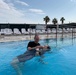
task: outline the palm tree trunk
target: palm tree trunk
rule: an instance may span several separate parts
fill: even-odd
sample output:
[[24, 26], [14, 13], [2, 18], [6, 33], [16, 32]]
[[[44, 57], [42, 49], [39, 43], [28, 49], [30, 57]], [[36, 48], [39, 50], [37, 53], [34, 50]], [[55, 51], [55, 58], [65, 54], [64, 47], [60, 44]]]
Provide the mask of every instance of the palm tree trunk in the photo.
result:
[[63, 20], [62, 23], [63, 25]]
[[63, 38], [63, 33], [64, 35], [63, 27], [62, 29], [62, 40]]
[[46, 26], [47, 36], [47, 40], [48, 38], [48, 33], [47, 24]]
[[56, 24], [56, 40], [57, 38], [57, 32], [58, 28]]
[[48, 40], [48, 34], [47, 25], [47, 21], [45, 21], [46, 26], [47, 38]]
[[72, 29], [72, 40], [73, 38], [73, 27]]

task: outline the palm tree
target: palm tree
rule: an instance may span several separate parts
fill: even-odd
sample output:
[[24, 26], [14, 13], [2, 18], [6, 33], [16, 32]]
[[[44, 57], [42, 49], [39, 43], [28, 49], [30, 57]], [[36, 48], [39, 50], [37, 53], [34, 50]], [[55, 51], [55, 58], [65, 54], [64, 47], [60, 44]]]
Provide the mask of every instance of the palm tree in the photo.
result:
[[46, 25], [47, 25], [47, 24], [50, 20], [51, 19], [47, 16], [44, 16], [46, 17], [42, 19], [44, 20]]
[[47, 37], [48, 39], [48, 35], [47, 24], [50, 20], [51, 19], [47, 16], [44, 16], [46, 17], [42, 19], [44, 20], [46, 25]]
[[58, 24], [57, 26], [56, 24], [58, 23], [58, 21], [55, 17], [52, 21], [52, 22], [55, 26], [56, 25], [56, 33], [56, 38], [57, 40], [57, 36]]
[[[63, 18], [62, 16], [60, 20], [62, 24], [63, 24], [65, 20], [64, 16]], [[62, 40], [63, 38], [63, 34], [64, 32], [62, 27], [62, 29]]]
[[62, 24], [63, 24], [65, 20], [64, 16], [63, 18], [62, 16], [60, 20]]
[[52, 21], [52, 22], [55, 26], [58, 22], [56, 18], [55, 17]]

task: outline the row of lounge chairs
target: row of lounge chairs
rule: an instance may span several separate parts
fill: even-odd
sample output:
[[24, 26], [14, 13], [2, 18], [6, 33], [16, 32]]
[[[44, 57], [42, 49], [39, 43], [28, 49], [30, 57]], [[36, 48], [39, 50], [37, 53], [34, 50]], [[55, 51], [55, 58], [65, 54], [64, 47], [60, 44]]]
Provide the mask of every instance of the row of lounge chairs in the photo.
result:
[[[5, 29], [1, 29], [0, 31], [0, 35], [6, 35], [19, 34], [17, 35], [22, 34], [26, 34], [26, 35], [30, 34], [41, 33], [39, 34], [48, 33], [56, 33], [56, 29], [52, 29], [51, 31], [48, 27], [47, 31], [45, 30], [40, 30], [32, 29], [28, 29], [27, 32], [25, 28], [24, 28], [21, 29], [21, 33], [19, 30], [20, 29], [14, 28], [12, 32], [12, 29], [6, 28]], [[64, 28], [64, 32], [67, 32], [65, 33], [70, 32], [73, 30], [65, 30]], [[62, 33], [62, 29], [58, 29], [58, 33]]]

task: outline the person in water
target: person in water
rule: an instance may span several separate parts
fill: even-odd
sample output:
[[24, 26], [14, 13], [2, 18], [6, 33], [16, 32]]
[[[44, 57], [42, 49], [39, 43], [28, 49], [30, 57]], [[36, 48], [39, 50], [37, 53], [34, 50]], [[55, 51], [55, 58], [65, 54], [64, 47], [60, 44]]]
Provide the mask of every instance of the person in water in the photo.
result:
[[22, 75], [22, 73], [19, 66], [17, 65], [22, 62], [26, 62], [26, 61], [31, 59], [36, 56], [40, 56], [44, 54], [46, 51], [50, 50], [50, 47], [48, 46], [41, 46], [39, 42], [39, 35], [37, 34], [35, 34], [34, 41], [29, 42], [27, 46], [27, 51], [23, 54], [20, 55], [13, 59], [13, 62], [12, 60], [11, 64], [17, 72], [19, 74], [17, 75]]

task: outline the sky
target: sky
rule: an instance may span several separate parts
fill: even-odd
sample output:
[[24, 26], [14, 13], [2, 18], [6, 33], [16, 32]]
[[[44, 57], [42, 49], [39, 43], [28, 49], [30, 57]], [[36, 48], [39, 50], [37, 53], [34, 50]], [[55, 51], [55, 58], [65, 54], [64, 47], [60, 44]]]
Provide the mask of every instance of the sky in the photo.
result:
[[53, 23], [52, 22], [52, 19], [55, 18], [57, 18], [59, 24], [60, 22], [61, 24], [60, 19], [62, 17], [66, 18], [65, 19], [65, 23], [74, 22], [76, 22], [76, 0], [0, 0], [0, 23], [29, 23], [34, 24], [32, 23], [39, 24], [44, 24], [45, 22], [44, 23], [43, 19], [45, 16], [49, 16], [50, 20], [49, 24]]

